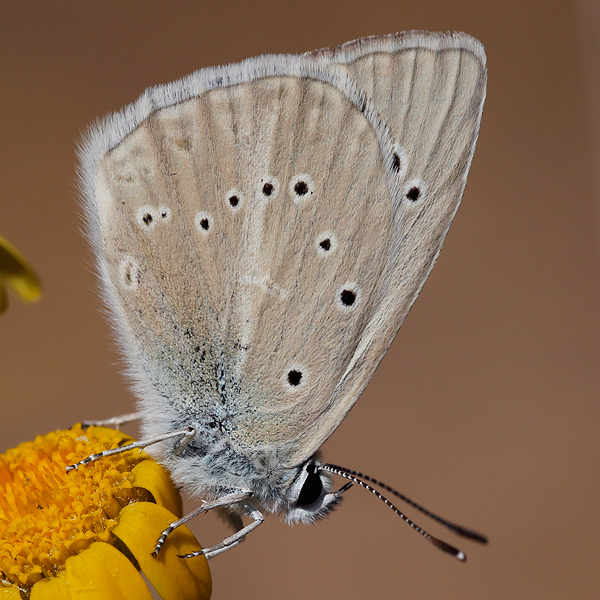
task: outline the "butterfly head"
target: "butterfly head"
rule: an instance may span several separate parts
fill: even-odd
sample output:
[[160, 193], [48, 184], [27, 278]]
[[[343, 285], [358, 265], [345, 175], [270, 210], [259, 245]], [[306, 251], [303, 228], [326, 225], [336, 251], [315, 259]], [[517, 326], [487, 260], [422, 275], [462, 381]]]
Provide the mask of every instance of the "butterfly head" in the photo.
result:
[[324, 518], [340, 503], [342, 498], [341, 493], [333, 491], [333, 480], [330, 474], [320, 469], [320, 462], [314, 458], [311, 459], [299, 467], [295, 478], [287, 492], [287, 500], [285, 508], [285, 519], [288, 524], [300, 523], [309, 524]]

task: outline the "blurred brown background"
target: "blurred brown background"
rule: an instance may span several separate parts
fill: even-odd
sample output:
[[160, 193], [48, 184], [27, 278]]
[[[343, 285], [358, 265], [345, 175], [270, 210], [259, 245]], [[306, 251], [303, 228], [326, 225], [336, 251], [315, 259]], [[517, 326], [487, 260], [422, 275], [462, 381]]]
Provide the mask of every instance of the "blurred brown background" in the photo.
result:
[[[216, 599], [392, 598], [431, 599], [596, 599], [600, 597], [600, 273], [598, 235], [598, 137], [600, 118], [600, 11], [596, 4], [529, 0], [493, 2], [470, 0], [305, 0], [297, 2], [235, 0], [170, 2], [3, 2], [0, 6], [0, 232], [25, 253], [44, 279], [46, 295], [39, 304], [25, 308], [15, 300], [0, 321], [0, 380], [1, 450], [42, 433], [87, 418], [104, 418], [133, 408], [95, 291], [89, 251], [81, 235], [74, 183], [75, 140], [89, 121], [134, 100], [147, 86], [171, 81], [202, 67], [235, 61], [262, 53], [302, 52], [367, 35], [410, 29], [467, 31], [485, 43], [489, 62], [489, 87], [479, 143], [462, 205], [434, 272], [364, 396], [324, 448], [326, 459], [380, 477], [438, 513], [488, 533], [492, 542], [485, 548], [460, 540], [408, 509], [417, 522], [466, 551], [470, 560], [463, 566], [429, 546], [371, 495], [354, 488], [331, 519], [314, 527], [288, 527], [272, 517], [240, 547], [212, 561]], [[205, 546], [220, 541], [227, 530], [213, 515], [197, 519], [192, 526]]]

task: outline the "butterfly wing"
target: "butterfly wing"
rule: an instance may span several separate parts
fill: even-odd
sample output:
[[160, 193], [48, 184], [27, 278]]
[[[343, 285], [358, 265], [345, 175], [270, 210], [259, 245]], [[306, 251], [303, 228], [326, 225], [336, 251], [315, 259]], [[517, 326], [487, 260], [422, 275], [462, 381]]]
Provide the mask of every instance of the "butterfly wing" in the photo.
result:
[[82, 177], [89, 227], [106, 296], [141, 403], [148, 434], [160, 433], [190, 423], [220, 427], [238, 451], [250, 453], [258, 448], [287, 449], [322, 415], [376, 305], [384, 274], [393, 228], [390, 173], [391, 141], [375, 110], [341, 67], [324, 68], [314, 59], [291, 56], [263, 57], [228, 67], [204, 70], [170, 86], [149, 90], [138, 102], [92, 129], [82, 148]]
[[[242, 455], [269, 448], [286, 465], [298, 464], [314, 452], [342, 420], [374, 372], [432, 266], [461, 196], [478, 128], [485, 80], [483, 63], [464, 71], [460, 66], [469, 47], [462, 38], [432, 49], [416, 39], [410, 48], [395, 38], [375, 38], [317, 56], [266, 56], [221, 68], [205, 69], [179, 82], [147, 91], [138, 102], [93, 128], [82, 145], [82, 182], [89, 228], [105, 293], [145, 416], [147, 433], [160, 433], [190, 423], [220, 428], [221, 434]], [[415, 180], [421, 187], [417, 202], [404, 198]], [[457, 59], [440, 62], [439, 55], [451, 47]], [[440, 102], [450, 117], [440, 118], [435, 109]], [[465, 140], [459, 152], [453, 144], [458, 136]], [[471, 117], [464, 116], [466, 104], [473, 107]], [[452, 123], [459, 118], [464, 131]]]

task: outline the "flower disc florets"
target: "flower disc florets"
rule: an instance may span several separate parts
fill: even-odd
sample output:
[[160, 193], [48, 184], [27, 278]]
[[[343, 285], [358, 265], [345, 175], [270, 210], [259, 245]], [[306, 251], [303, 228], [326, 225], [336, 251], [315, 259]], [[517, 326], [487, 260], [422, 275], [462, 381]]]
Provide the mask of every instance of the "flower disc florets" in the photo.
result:
[[[87, 586], [100, 590], [106, 582], [106, 595], [93, 596], [115, 600], [122, 598], [143, 598], [148, 589], [136, 570], [142, 566], [156, 588], [164, 588], [163, 598], [184, 597], [171, 594], [174, 574], [179, 579], [191, 578], [191, 594], [202, 588], [208, 594], [191, 596], [207, 598], [210, 594], [210, 575], [204, 558], [193, 564], [178, 558], [175, 537], [171, 548], [157, 559], [149, 560], [154, 541], [164, 526], [181, 515], [181, 500], [163, 468], [146, 454], [132, 450], [96, 461], [69, 472], [64, 468], [96, 453], [134, 441], [121, 432], [101, 427], [84, 428], [77, 424], [70, 430], [54, 432], [23, 444], [0, 455], [0, 598], [13, 591], [18, 597], [55, 597], [59, 590], [63, 597], [80, 598], [79, 592]], [[200, 548], [188, 529], [178, 532], [180, 545]], [[108, 570], [93, 574], [89, 564]]]

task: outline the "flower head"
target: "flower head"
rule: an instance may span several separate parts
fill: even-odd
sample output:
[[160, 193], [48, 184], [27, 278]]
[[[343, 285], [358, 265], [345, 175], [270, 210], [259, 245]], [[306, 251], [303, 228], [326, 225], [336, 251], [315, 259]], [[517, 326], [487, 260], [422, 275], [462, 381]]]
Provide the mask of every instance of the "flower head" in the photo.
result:
[[38, 277], [19, 252], [4, 238], [0, 235], [0, 313], [6, 310], [8, 303], [6, 292], [4, 287], [6, 283], [20, 296], [23, 301], [34, 301], [38, 299], [41, 294], [41, 285]]
[[34, 600], [66, 599], [107, 600], [151, 599], [151, 593], [139, 572], [140, 568], [164, 600], [209, 599], [211, 591], [211, 578], [204, 556], [184, 560], [177, 557], [201, 548], [187, 527], [176, 529], [156, 559], [150, 556], [160, 532], [181, 515], [181, 500], [164, 469], [144, 452], [130, 451], [94, 462], [69, 473], [64, 468], [91, 454], [131, 442], [131, 438], [121, 432], [101, 427], [84, 428], [77, 424], [71, 429], [40, 436], [0, 455], [0, 600], [27, 598]]

